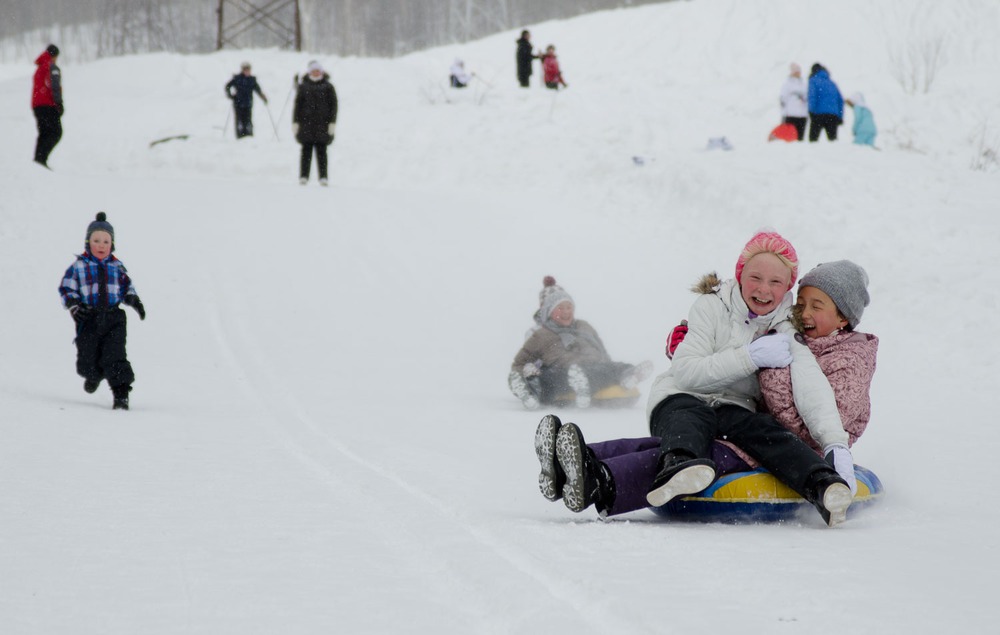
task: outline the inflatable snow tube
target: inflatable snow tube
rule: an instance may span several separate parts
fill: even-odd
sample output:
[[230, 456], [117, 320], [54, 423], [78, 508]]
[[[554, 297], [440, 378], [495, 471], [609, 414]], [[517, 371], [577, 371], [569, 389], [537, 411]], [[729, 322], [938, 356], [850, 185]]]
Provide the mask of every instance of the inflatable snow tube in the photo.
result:
[[[594, 393], [591, 397], [591, 407], [606, 408], [625, 408], [634, 406], [639, 401], [640, 391], [636, 388], [628, 389], [618, 385], [611, 385]], [[572, 406], [575, 402], [575, 393], [570, 392], [560, 395], [549, 405], [564, 406]]]
[[[761, 468], [755, 470], [724, 475], [705, 490], [697, 494], [677, 499], [663, 506], [649, 508], [659, 515], [668, 519], [711, 522], [771, 522], [792, 520], [804, 510], [815, 510], [813, 506], [765, 470]], [[883, 484], [870, 469], [855, 465], [855, 472], [858, 488], [854, 501], [847, 512], [849, 517], [861, 510], [875, 504], [884, 494]]]

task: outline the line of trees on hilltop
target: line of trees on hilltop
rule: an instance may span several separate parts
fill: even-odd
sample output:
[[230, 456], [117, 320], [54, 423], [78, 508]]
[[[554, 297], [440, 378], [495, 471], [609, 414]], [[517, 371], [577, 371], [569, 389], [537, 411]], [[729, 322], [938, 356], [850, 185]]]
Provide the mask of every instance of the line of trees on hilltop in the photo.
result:
[[[665, 2], [670, 0], [299, 0], [302, 17], [302, 48], [337, 55], [392, 57], [434, 46], [468, 41], [501, 31], [518, 28], [545, 20], [566, 18], [598, 10]], [[95, 25], [91, 37], [98, 39], [78, 48], [95, 52], [97, 57], [155, 51], [202, 53], [214, 50], [217, 39], [219, 0], [5, 0], [0, 13], [0, 37], [9, 40], [31, 32], [52, 32], [53, 27]], [[269, 28], [253, 28], [242, 34], [237, 42], [240, 47], [267, 47], [283, 45]], [[250, 5], [276, 7], [274, 0], [228, 0], [224, 8], [228, 16], [237, 16]]]

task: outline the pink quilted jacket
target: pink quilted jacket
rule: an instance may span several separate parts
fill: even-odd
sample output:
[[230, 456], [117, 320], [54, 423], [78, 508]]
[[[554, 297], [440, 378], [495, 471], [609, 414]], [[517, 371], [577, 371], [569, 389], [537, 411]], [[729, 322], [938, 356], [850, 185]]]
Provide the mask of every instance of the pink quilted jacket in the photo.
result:
[[[849, 435], [851, 445], [862, 435], [870, 419], [870, 386], [876, 366], [878, 337], [867, 333], [839, 331], [825, 337], [805, 340], [831, 385], [834, 391], [838, 408], [845, 430]], [[794, 405], [790, 370], [786, 368], [761, 370], [758, 376], [765, 409], [773, 415], [781, 424], [804, 440], [820, 454], [822, 450], [810, 434]], [[752, 467], [757, 467], [757, 463], [738, 448], [726, 442]]]

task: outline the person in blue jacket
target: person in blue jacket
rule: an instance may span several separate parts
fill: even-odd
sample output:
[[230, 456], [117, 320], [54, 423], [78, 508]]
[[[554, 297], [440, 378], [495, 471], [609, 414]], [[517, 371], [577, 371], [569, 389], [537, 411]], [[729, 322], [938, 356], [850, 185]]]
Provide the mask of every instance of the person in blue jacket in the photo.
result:
[[854, 115], [854, 121], [852, 130], [854, 137], [854, 143], [861, 145], [869, 145], [874, 147], [877, 130], [871, 110], [867, 107], [865, 99], [862, 93], [856, 92], [849, 98], [845, 100], [845, 104], [852, 107]]
[[235, 130], [237, 139], [247, 136], [253, 136], [252, 114], [253, 96], [255, 91], [267, 105], [268, 100], [258, 83], [256, 77], [251, 74], [251, 66], [249, 62], [244, 62], [241, 66], [241, 73], [235, 75], [225, 86], [226, 94], [233, 102], [235, 117]]
[[837, 129], [843, 122], [843, 98], [837, 86], [830, 78], [828, 70], [819, 63], [815, 63], [812, 67], [808, 83], [808, 109], [810, 118], [809, 141], [814, 142], [818, 140], [821, 132], [825, 130], [829, 140], [834, 142], [837, 138]]

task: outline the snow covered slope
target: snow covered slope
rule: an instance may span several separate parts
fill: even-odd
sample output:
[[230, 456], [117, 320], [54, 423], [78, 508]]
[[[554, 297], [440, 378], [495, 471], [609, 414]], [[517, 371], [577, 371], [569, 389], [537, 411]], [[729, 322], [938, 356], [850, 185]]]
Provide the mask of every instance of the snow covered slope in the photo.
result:
[[[274, 51], [228, 51], [206, 56], [151, 55], [80, 64], [64, 58], [65, 134], [46, 171], [31, 163], [35, 127], [28, 105], [32, 68], [0, 68], [0, 288], [5, 298], [0, 334], [0, 629], [5, 633], [704, 633], [722, 630], [781, 633], [985, 632], [992, 623], [992, 571], [1000, 562], [993, 538], [1000, 514], [988, 495], [995, 480], [997, 344], [990, 327], [997, 307], [1000, 177], [983, 150], [998, 149], [1000, 85], [990, 80], [1000, 59], [1000, 8], [987, 0], [862, 2], [699, 0], [597, 14], [531, 26], [536, 46], [556, 43], [569, 90], [518, 89], [513, 66], [515, 32], [397, 59], [325, 59], [342, 102], [328, 188], [296, 184], [298, 147], [290, 138], [288, 89], [312, 56]], [[617, 358], [666, 366], [662, 339], [694, 299], [686, 289], [703, 272], [730, 273], [743, 242], [760, 226], [773, 226], [795, 242], [805, 271], [819, 262], [849, 257], [868, 268], [873, 300], [860, 327], [881, 337], [872, 426], [855, 449], [856, 461], [877, 471], [889, 493], [884, 503], [831, 532], [813, 514], [792, 525], [667, 525], [646, 511], [601, 523], [591, 511], [577, 516], [538, 495], [532, 437], [539, 415], [524, 412], [504, 386], [507, 369], [535, 309], [542, 275], [555, 274]], [[87, 396], [74, 372], [71, 320], [58, 304], [57, 285], [99, 209], [115, 224], [117, 245], [149, 313], [142, 323], [130, 311], [129, 354], [138, 375], [129, 413], [112, 412], [106, 388]], [[880, 129], [879, 152], [849, 144], [851, 114], [837, 144], [767, 144], [767, 132], [779, 121], [777, 95], [790, 61], [825, 64], [843, 92], [864, 91]], [[255, 107], [256, 137], [235, 142], [222, 87], [247, 58], [272, 102]], [[559, 411], [593, 439], [646, 434], [642, 405], [622, 412]], [[943, 53], [931, 91], [910, 94], [893, 77], [904, 54], [941, 40]], [[447, 68], [457, 55], [484, 80], [459, 93], [445, 89]], [[730, 138], [734, 151], [705, 151], [709, 137]], [[177, 134], [190, 137], [149, 147], [150, 141]]]

